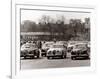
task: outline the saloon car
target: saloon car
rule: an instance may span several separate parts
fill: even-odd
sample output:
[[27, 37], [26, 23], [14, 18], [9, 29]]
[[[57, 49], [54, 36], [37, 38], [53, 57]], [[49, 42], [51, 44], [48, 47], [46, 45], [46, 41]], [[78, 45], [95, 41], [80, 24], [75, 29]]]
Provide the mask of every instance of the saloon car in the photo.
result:
[[43, 44], [42, 47], [42, 56], [46, 56], [47, 51], [53, 44], [53, 42], [47, 42]]
[[79, 58], [89, 58], [89, 56], [88, 49], [86, 44], [78, 44], [74, 46], [71, 52], [71, 59], [73, 60]]
[[21, 46], [27, 42], [25, 41], [20, 41], [20, 46]]
[[69, 42], [67, 47], [67, 51], [70, 52], [71, 52], [73, 48], [76, 44], [76, 42]]
[[23, 44], [21, 47], [21, 57], [27, 58], [28, 57], [34, 58], [35, 57], [39, 58], [40, 54], [40, 52], [36, 44], [30, 43], [26, 43], [27, 44]]
[[55, 57], [66, 58], [67, 54], [66, 51], [67, 53], [66, 48], [63, 44], [53, 44], [51, 48], [47, 51], [47, 59], [51, 59]]

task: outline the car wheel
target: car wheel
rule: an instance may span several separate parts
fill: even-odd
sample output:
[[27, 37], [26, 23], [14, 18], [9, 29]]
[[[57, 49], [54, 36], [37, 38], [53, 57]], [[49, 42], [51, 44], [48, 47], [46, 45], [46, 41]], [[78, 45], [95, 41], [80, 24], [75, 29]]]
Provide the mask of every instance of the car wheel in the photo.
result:
[[63, 59], [66, 57], [64, 55], [60, 57]]
[[73, 57], [70, 58], [73, 60]]
[[37, 58], [41, 57], [40, 56], [40, 52], [38, 50]]
[[26, 59], [26, 56], [24, 56], [24, 59]]
[[41, 56], [43, 57], [44, 56], [42, 52]]
[[89, 59], [90, 59], [88, 55], [86, 58]]
[[36, 57], [39, 58], [39, 55]]
[[66, 55], [64, 55], [64, 58], [66, 58]]
[[34, 59], [34, 56], [30, 57], [33, 59]]
[[47, 57], [47, 59], [50, 59], [50, 57]]
[[72, 60], [75, 60], [75, 57], [71, 57]]
[[46, 52], [44, 56], [46, 57]]

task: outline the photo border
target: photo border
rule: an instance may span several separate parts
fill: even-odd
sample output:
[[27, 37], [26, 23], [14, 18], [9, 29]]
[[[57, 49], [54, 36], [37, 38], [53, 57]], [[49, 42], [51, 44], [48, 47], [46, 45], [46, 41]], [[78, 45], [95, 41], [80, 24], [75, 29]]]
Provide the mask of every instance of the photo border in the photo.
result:
[[[68, 67], [64, 68], [59, 68], [51, 69], [52, 68], [48, 69], [44, 69], [30, 70], [29, 71], [25, 70], [20, 71], [20, 66], [19, 68], [20, 59], [19, 61], [20, 55], [17, 53], [16, 53], [20, 47], [21, 46], [17, 46], [21, 43], [16, 41], [21, 38], [15, 38], [18, 37], [19, 33], [19, 28], [16, 26], [19, 26], [19, 20], [20, 20], [19, 16], [21, 8], [25, 7], [27, 8], [31, 8], [33, 6], [34, 8], [34, 6], [39, 8], [40, 7], [45, 7], [43, 8], [48, 7], [46, 8], [56, 7], [58, 9], [60, 8], [61, 10], [61, 8], [66, 10], [67, 8], [70, 9], [81, 9], [83, 10], [81, 11], [86, 10], [87, 12], [91, 12], [91, 17], [92, 15], [91, 20], [91, 44], [92, 48], [91, 46], [91, 51], [96, 52], [96, 49], [93, 48], [96, 46], [95, 36], [96, 32], [96, 28], [92, 27], [95, 25], [95, 8], [90, 8], [92, 7], [88, 8], [89, 7], [85, 8], [87, 7], [84, 8], [84, 5], [82, 8], [80, 7], [71, 7], [57, 6], [53, 6], [37, 5], [31, 5], [19, 4], [15, 4], [15, 8], [13, 8], [12, 13], [12, 27], [13, 25], [12, 30], [12, 53], [13, 51], [12, 56], [12, 61], [11, 59], [12, 63], [12, 78], [17, 78], [23, 76], [21, 75], [26, 75], [27, 73], [31, 73], [32, 76], [33, 71], [35, 75], [35, 73], [39, 74], [39, 72], [46, 71], [44, 72], [55, 71], [53, 72], [55, 74], [56, 73], [55, 70], [57, 71], [60, 70], [61, 72], [63, 69], [67, 69], [68, 70], [67, 72], [65, 71], [63, 71], [69, 74], [70, 73], [74, 73], [79, 72], [77, 73], [83, 72], [87, 72], [85, 71], [89, 72], [87, 71], [92, 72], [90, 71], [94, 72], [96, 67], [96, 61], [95, 57], [96, 59], [96, 54], [93, 54], [92, 52], [91, 58], [92, 66], [90, 67], [86, 67], [82, 68], [84, 67], [79, 68], [81, 67], [74, 67], [68, 68], [70, 67], [66, 68]], [[83, 69], [78, 71], [77, 71], [78, 68], [81, 69]], [[63, 74], [61, 73], [65, 74], [63, 72], [60, 73]], [[52, 73], [48, 73], [51, 74], [52, 74]], [[57, 74], [59, 74], [58, 72]]]

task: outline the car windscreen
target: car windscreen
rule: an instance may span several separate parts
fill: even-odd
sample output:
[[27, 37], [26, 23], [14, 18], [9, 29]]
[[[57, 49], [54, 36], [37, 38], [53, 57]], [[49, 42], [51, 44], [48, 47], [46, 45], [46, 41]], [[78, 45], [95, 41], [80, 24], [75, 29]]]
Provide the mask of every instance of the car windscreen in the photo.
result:
[[42, 46], [46, 47], [49, 47], [54, 43], [47, 43]]
[[75, 48], [84, 49], [86, 48], [86, 45], [85, 45], [79, 44], [81, 45], [75, 45], [74, 49]]
[[36, 48], [36, 45], [32, 44], [26, 44], [21, 47], [23, 48], [30, 48], [31, 47]]
[[64, 46], [62, 45], [53, 45], [53, 48], [64, 48]]

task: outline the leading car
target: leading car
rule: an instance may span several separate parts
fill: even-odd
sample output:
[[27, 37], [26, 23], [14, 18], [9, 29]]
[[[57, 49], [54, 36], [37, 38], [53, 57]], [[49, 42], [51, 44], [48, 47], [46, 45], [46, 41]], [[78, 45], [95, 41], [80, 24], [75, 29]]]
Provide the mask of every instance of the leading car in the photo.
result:
[[51, 59], [55, 57], [66, 58], [67, 54], [67, 52], [66, 47], [62, 44], [53, 44], [51, 48], [47, 51], [47, 59]]
[[35, 57], [39, 58], [40, 54], [40, 52], [36, 44], [30, 43], [26, 43], [27, 44], [23, 44], [21, 47], [21, 57], [27, 58], [28, 57], [34, 58]]

